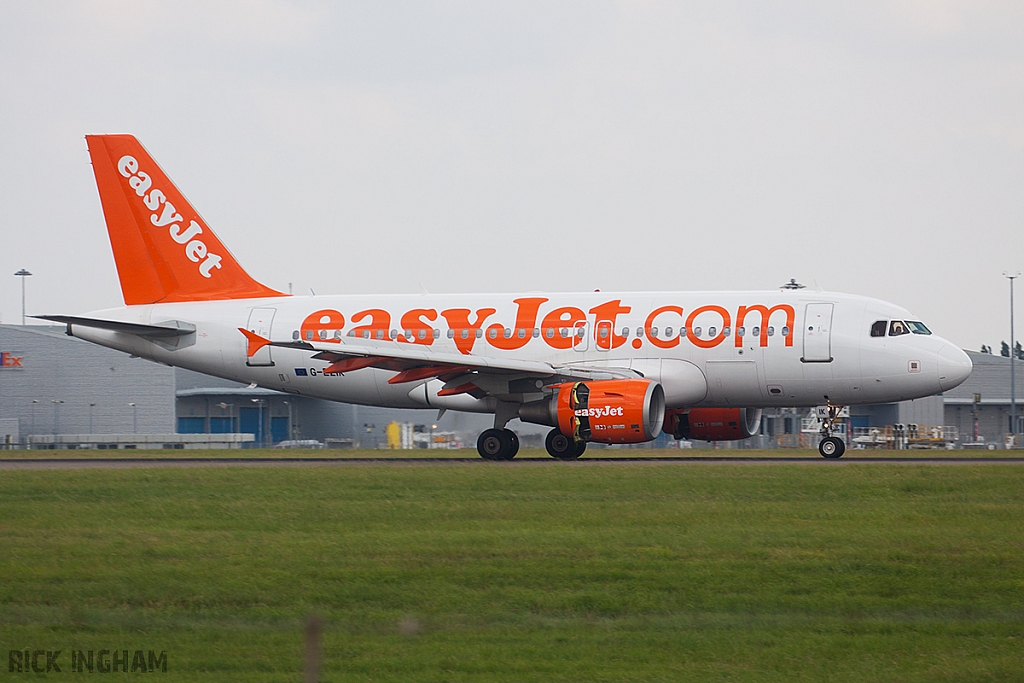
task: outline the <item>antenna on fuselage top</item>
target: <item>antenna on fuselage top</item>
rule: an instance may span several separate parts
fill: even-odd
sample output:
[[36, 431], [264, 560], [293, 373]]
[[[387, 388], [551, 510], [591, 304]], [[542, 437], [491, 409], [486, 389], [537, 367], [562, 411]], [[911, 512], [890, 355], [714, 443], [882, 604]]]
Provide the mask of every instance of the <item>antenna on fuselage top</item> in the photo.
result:
[[797, 282], [795, 278], [791, 278], [789, 282], [780, 286], [780, 289], [787, 290], [797, 290], [805, 288], [807, 286]]

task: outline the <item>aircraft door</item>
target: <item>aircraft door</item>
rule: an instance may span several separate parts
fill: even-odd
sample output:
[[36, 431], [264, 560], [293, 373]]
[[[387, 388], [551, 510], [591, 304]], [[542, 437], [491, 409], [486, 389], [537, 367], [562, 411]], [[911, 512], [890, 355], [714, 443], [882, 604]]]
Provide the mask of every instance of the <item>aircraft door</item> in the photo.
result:
[[[247, 329], [267, 339], [271, 339], [272, 322], [276, 312], [275, 308], [252, 308], [250, 313], [247, 325]], [[246, 365], [255, 367], [262, 366], [274, 366], [271, 354], [271, 345], [263, 347], [252, 356], [247, 358]]]
[[806, 305], [803, 329], [803, 355], [801, 359], [804, 362], [817, 362], [826, 363], [832, 361], [831, 350], [831, 327], [834, 305], [830, 303], [810, 303]]

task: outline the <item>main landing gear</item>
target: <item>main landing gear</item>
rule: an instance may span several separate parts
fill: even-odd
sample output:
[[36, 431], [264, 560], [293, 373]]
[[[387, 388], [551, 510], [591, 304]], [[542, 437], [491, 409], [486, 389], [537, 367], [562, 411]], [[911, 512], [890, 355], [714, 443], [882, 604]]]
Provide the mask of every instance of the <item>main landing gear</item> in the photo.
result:
[[519, 438], [512, 430], [492, 428], [484, 431], [478, 438], [477, 449], [481, 457], [489, 460], [508, 461], [513, 459], [519, 450]]
[[827, 403], [828, 416], [822, 420], [822, 426], [820, 432], [823, 437], [819, 445], [819, 452], [824, 458], [831, 459], [838, 459], [845, 453], [845, 442], [841, 439], [832, 435], [832, 431], [838, 414], [842, 407]]
[[574, 460], [580, 457], [586, 449], [586, 441], [577, 441], [564, 435], [556, 428], [551, 431], [547, 436], [545, 442], [546, 449], [551, 456], [557, 459], [564, 460]]
[[[508, 461], [513, 459], [518, 452], [520, 446], [518, 436], [510, 430], [493, 428], [484, 431], [478, 438], [477, 447], [478, 452], [483, 459], [498, 461]], [[560, 460], [577, 460], [585, 451], [588, 444], [584, 441], [577, 441], [562, 434], [558, 429], [554, 429], [547, 436], [545, 443], [548, 453], [553, 457]]]

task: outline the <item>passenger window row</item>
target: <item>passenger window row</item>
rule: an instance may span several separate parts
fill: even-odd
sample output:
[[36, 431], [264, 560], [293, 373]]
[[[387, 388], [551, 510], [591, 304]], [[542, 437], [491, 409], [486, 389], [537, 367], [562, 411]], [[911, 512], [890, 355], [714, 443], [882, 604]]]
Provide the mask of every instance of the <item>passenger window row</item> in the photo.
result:
[[[584, 337], [586, 328], [581, 326], [574, 328], [532, 328], [502, 329], [501, 336], [505, 339], [515, 338], [522, 339], [528, 337], [553, 339], [557, 335], [564, 339], [573, 336]], [[391, 329], [388, 335], [385, 330], [378, 329], [374, 331], [362, 330], [358, 336], [355, 330], [350, 330], [346, 336], [380, 340], [396, 340], [400, 332], [396, 329]], [[484, 329], [451, 328], [447, 330], [447, 339], [468, 339], [471, 335], [478, 339], [484, 336]], [[428, 332], [433, 339], [441, 338], [441, 331], [435, 328], [431, 330], [420, 329], [415, 332], [407, 328], [400, 333], [407, 339], [426, 340]], [[334, 339], [341, 340], [341, 330], [320, 330], [317, 334], [308, 329], [305, 334], [305, 341]], [[907, 322], [905, 327], [903, 321], [893, 321], [893, 325], [900, 324], [895, 329], [904, 329], [909, 331], [890, 332], [890, 336], [912, 332], [919, 334], [931, 334], [922, 324]], [[647, 334], [653, 338], [672, 339], [676, 333], [675, 328], [669, 326], [660, 331], [658, 327], [651, 327]], [[688, 331], [686, 327], [679, 327], [677, 335], [684, 338], [691, 334], [699, 339], [704, 336], [702, 327], [695, 327]], [[885, 336], [886, 321], [878, 321], [872, 327], [871, 336]], [[609, 326], [600, 326], [597, 335], [604, 340], [611, 331]], [[707, 338], [714, 339], [718, 334], [718, 327], [712, 326], [707, 329]], [[498, 328], [492, 328], [487, 331], [488, 338], [495, 339], [499, 336]], [[723, 336], [728, 337], [732, 334], [731, 326], [726, 326], [720, 330]], [[746, 336], [746, 328], [740, 325], [736, 332], [739, 337]], [[622, 327], [621, 336], [627, 339], [630, 335], [630, 328]], [[637, 326], [635, 334], [640, 338], [644, 337], [645, 329]], [[761, 328], [756, 326], [751, 329], [751, 334], [756, 337], [761, 334]], [[292, 340], [299, 340], [301, 336], [299, 330], [292, 332]], [[774, 336], [775, 328], [768, 325], [767, 336]], [[783, 336], [789, 336], [789, 329], [787, 325], [781, 329]], [[881, 324], [881, 333], [877, 334], [877, 326]], [[918, 326], [926, 331], [919, 331], [912, 326]]]

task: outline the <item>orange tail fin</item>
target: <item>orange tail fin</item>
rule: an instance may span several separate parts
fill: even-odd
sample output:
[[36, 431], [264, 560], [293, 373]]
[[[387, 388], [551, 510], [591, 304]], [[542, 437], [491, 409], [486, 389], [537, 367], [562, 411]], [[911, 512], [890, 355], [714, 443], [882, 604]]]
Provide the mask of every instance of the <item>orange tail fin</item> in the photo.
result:
[[129, 305], [151, 303], [253, 298], [284, 295], [257, 282], [249, 276], [137, 140], [132, 135], [99, 135], [86, 137], [125, 303]]

